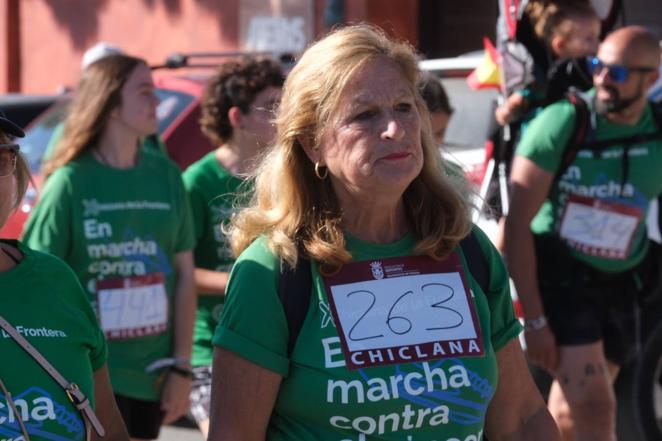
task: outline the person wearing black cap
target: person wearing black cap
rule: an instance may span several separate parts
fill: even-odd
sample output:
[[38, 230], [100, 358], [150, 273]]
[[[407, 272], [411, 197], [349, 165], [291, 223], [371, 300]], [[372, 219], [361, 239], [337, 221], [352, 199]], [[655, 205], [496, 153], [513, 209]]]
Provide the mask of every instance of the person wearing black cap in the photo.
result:
[[[0, 434], [13, 440], [70, 439], [74, 440], [97, 439], [125, 441], [129, 438], [112, 395], [107, 366], [107, 345], [94, 313], [86, 299], [78, 279], [68, 266], [56, 257], [32, 250], [19, 241], [0, 239], [0, 351], [1, 356], [0, 371]], [[30, 179], [28, 165], [19, 153], [20, 147], [12, 138], [25, 136], [23, 131], [0, 111], [0, 229], [22, 198]], [[49, 372], [45, 369], [46, 364], [55, 368]]]

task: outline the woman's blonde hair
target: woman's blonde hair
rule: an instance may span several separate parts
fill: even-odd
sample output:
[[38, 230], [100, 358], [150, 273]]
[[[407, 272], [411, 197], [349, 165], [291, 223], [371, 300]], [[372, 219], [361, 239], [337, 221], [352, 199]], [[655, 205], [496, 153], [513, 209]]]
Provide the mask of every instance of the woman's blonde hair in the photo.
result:
[[525, 12], [531, 21], [536, 35], [548, 43], [557, 35], [565, 34], [568, 31], [563, 27], [564, 23], [570, 20], [585, 19], [601, 20], [588, 0], [532, 0], [526, 5]]
[[446, 179], [440, 154], [431, 136], [428, 113], [417, 91], [419, 72], [416, 57], [410, 45], [392, 40], [381, 30], [371, 25], [361, 24], [338, 29], [308, 48], [286, 79], [277, 118], [277, 135], [275, 144], [263, 157], [254, 175], [255, 191], [251, 203], [234, 217], [230, 232], [233, 251], [239, 255], [257, 236], [266, 235], [269, 247], [289, 264], [295, 266], [299, 251], [322, 264], [321, 269], [330, 274], [352, 259], [345, 246], [341, 208], [329, 179], [320, 180], [315, 174], [313, 165], [303, 149], [301, 140], [317, 147], [325, 126], [336, 109], [344, 91], [354, 75], [368, 62], [378, 57], [392, 61], [399, 67], [415, 98], [421, 120], [424, 163], [421, 172], [408, 187], [403, 196], [408, 221], [418, 241], [415, 252], [438, 258], [444, 258], [470, 230], [469, 205], [465, 194]]
[[141, 64], [146, 64], [144, 60], [130, 56], [117, 54], [104, 57], [88, 66], [84, 71], [69, 109], [69, 113], [65, 122], [63, 134], [50, 157], [43, 166], [43, 173], [46, 178], [60, 167], [75, 159], [95, 145], [104, 129], [111, 111], [121, 104], [121, 91], [127, 80], [136, 67]]
[[[12, 210], [16, 209], [19, 205], [24, 196], [30, 182], [31, 178], [30, 170], [26, 160], [20, 153], [17, 153], [16, 166], [14, 174], [16, 179], [16, 190], [14, 196], [13, 194], [14, 199], [11, 206]], [[7, 134], [0, 130], [0, 144], [8, 144], [14, 142]]]

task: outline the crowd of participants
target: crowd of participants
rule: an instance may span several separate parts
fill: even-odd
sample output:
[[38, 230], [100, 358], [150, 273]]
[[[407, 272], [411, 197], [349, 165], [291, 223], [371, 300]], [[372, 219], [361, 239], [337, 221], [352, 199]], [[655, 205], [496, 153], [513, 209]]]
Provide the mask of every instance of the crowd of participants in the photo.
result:
[[[75, 439], [156, 440], [161, 426], [190, 413], [209, 440], [597, 440], [615, 440], [615, 404], [611, 385], [620, 365], [632, 356], [637, 290], [648, 283], [644, 273], [650, 262], [644, 219], [648, 201], [662, 192], [658, 172], [662, 155], [660, 138], [635, 136], [656, 133], [656, 118], [644, 92], [657, 80], [661, 49], [649, 30], [629, 26], [610, 34], [598, 49], [599, 21], [589, 5], [533, 2], [527, 14], [551, 61], [526, 88], [510, 96], [495, 115], [504, 125], [530, 114], [513, 165], [512, 206], [497, 240], [521, 298], [528, 358], [555, 376], [548, 408], [532, 380], [518, 337], [522, 329], [511, 304], [509, 276], [498, 249], [471, 220], [471, 189], [441, 156], [439, 147], [453, 110], [438, 80], [420, 74], [413, 49], [367, 24], [339, 28], [310, 46], [287, 75], [270, 59], [248, 57], [225, 63], [212, 75], [202, 102], [201, 128], [217, 147], [181, 174], [155, 137], [157, 97], [146, 61], [107, 47], [85, 65], [66, 120], [57, 133], [44, 165], [46, 183], [21, 239], [0, 241], [0, 351], [8, 362], [0, 366], [0, 435], [9, 440]], [[21, 201], [30, 173], [20, 151], [21, 130], [0, 113], [0, 227]], [[567, 161], [566, 147], [578, 122], [576, 105], [561, 97], [571, 85], [588, 91], [584, 98], [593, 127]], [[578, 230], [581, 216], [613, 224], [619, 235], [606, 232], [596, 240]], [[569, 72], [590, 55], [583, 86], [546, 74], [550, 71]], [[613, 180], [620, 190], [607, 196], [577, 191]], [[592, 155], [582, 154], [588, 142], [614, 140]]]

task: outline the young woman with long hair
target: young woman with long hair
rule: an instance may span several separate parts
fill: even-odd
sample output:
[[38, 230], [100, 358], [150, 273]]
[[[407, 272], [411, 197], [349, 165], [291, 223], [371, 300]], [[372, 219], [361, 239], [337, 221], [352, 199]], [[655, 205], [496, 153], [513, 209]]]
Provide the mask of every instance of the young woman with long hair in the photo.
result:
[[172, 421], [187, 411], [191, 382], [190, 359], [195, 303], [193, 284], [193, 240], [190, 211], [177, 165], [162, 156], [139, 147], [142, 138], [157, 131], [156, 97], [149, 67], [140, 59], [123, 55], [112, 55], [99, 60], [86, 68], [73, 100], [62, 138], [44, 169], [47, 179], [42, 196], [26, 226], [25, 241], [32, 246], [59, 256], [73, 268], [87, 292], [90, 302], [97, 311], [102, 328], [109, 342], [109, 368], [115, 396], [132, 438], [156, 439], [162, 422]]

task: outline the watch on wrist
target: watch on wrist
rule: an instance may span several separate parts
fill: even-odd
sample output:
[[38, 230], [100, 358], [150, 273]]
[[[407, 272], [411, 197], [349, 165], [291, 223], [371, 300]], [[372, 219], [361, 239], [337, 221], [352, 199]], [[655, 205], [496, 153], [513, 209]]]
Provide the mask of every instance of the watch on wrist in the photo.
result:
[[524, 327], [526, 331], [536, 331], [542, 329], [548, 325], [548, 322], [546, 316], [542, 315], [532, 319], [524, 319]]

